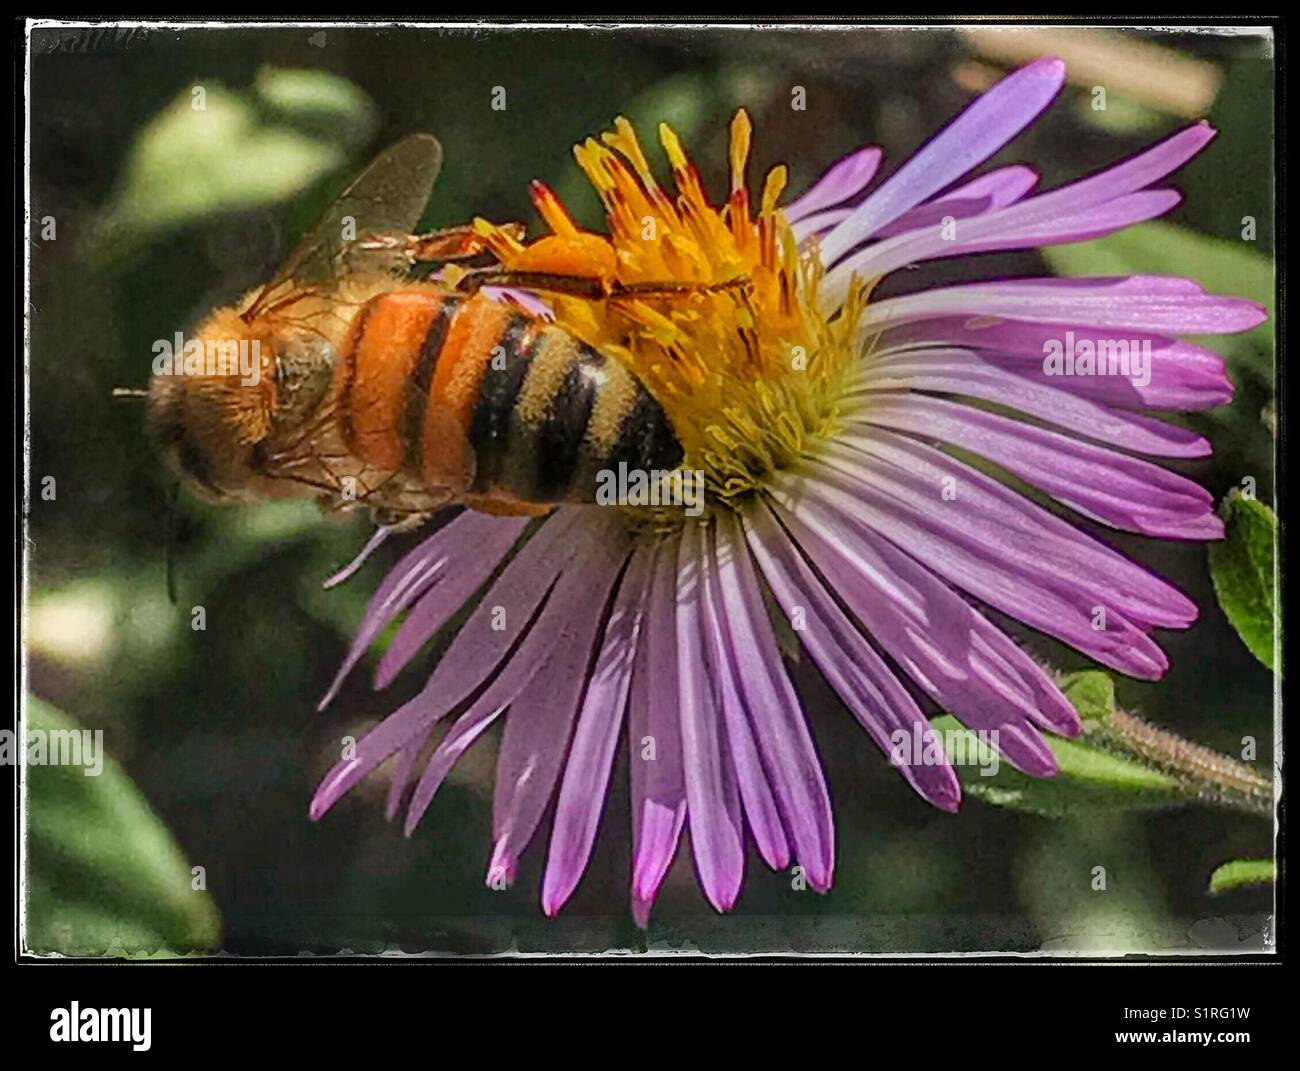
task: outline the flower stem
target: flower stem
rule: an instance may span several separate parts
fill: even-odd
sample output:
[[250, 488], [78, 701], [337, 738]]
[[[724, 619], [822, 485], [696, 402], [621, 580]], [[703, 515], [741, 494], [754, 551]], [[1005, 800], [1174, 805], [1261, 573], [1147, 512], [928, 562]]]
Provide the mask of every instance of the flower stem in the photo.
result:
[[1123, 710], [1115, 709], [1100, 732], [1108, 741], [1149, 765], [1178, 779], [1190, 795], [1205, 802], [1260, 817], [1271, 816], [1274, 811], [1274, 787], [1272, 782], [1251, 766], [1154, 726]]

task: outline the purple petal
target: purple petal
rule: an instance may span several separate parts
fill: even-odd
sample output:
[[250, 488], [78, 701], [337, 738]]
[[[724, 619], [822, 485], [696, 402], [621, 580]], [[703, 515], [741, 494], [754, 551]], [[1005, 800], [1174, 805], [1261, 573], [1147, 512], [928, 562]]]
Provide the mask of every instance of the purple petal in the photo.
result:
[[507, 721], [498, 758], [493, 808], [494, 854], [511, 867], [533, 836], [557, 782], [578, 708], [587, 683], [589, 664], [607, 600], [633, 547], [617, 514], [590, 533], [591, 553], [573, 561], [556, 590], [570, 603], [570, 615], [582, 621], [566, 621], [563, 613], [556, 616], [557, 659], [572, 670], [551, 687], [532, 689], [515, 704]]
[[517, 644], [503, 670], [467, 712], [458, 719], [434, 753], [413, 794], [405, 823], [408, 836], [419, 822], [446, 775], [469, 744], [510, 704], [510, 712], [498, 762], [494, 815], [501, 818], [501, 834], [495, 839], [509, 869], [532, 835], [551, 795], [566, 754], [574, 717], [586, 682], [588, 665], [607, 599], [630, 549], [606, 524], [583, 524], [584, 543], [562, 574], [536, 620], [508, 630]]
[[[578, 521], [574, 511], [564, 511], [541, 526], [520, 552], [524, 563], [507, 565], [508, 581], [505, 572], [491, 588], [493, 599], [485, 601], [490, 610], [476, 610], [472, 618], [478, 637], [490, 632], [483, 647], [461, 645], [461, 651], [474, 651], [465, 664], [470, 671], [485, 656], [501, 656], [510, 642], [510, 623], [532, 614], [543, 594], [573, 554], [573, 535]], [[451, 575], [421, 596], [381, 657], [373, 679], [377, 689], [387, 688], [402, 669], [485, 581], [478, 571], [468, 569]], [[473, 547], [473, 552], [500, 561], [494, 547]], [[500, 629], [494, 616], [498, 613], [508, 628]]]
[[430, 805], [434, 796], [457, 761], [504, 712], [510, 701], [509, 691], [519, 692], [544, 675], [546, 667], [531, 659], [518, 661], [519, 673], [510, 677], [511, 689], [497, 683], [460, 716], [434, 751], [417, 784], [408, 807], [404, 827], [405, 836], [411, 836]]
[[785, 870], [790, 864], [790, 851], [777, 802], [757, 747], [735, 666], [737, 653], [723, 613], [717, 559], [711, 533], [703, 538], [702, 580], [700, 595], [701, 633], [699, 639], [706, 654], [725, 728], [723, 752], [730, 760], [749, 825], [762, 858], [774, 870]]
[[853, 270], [865, 278], [888, 273], [903, 265], [935, 257], [1060, 244], [1100, 236], [1162, 214], [1176, 205], [1180, 197], [1173, 191], [1142, 191], [1184, 165], [1212, 140], [1216, 132], [1204, 122], [1186, 129], [1125, 162], [1094, 175], [998, 211], [989, 212], [957, 229], [955, 238], [936, 229], [876, 245], [837, 266], [827, 277], [827, 300], [842, 292]]
[[[542, 891], [543, 910], [549, 917], [557, 913], [573, 892], [587, 866], [603, 808], [630, 687], [653, 555], [643, 547], [636, 551], [621, 583], [582, 705], [559, 792]], [[505, 838], [497, 839], [498, 849]]]
[[998, 212], [990, 212], [949, 227], [945, 221], [873, 244], [840, 262], [826, 277], [820, 300], [826, 309], [841, 306], [853, 275], [866, 279], [885, 275], [907, 265], [933, 259], [1009, 250], [1038, 248], [1095, 239], [1163, 215], [1179, 204], [1182, 195], [1169, 189], [1137, 192], [1106, 203], [1044, 219], [1023, 213], [1029, 201]]
[[[1042, 777], [1056, 772], [1051, 750], [1030, 730], [1031, 722], [1045, 720], [1079, 732], [1078, 715], [1038, 666], [1013, 643], [926, 568], [862, 525], [845, 524], [845, 517], [822, 507], [821, 501], [808, 494], [795, 512], [777, 507], [779, 520], [867, 631], [926, 693], [970, 728], [998, 732], [998, 748], [1019, 770]], [[1008, 734], [1004, 730], [1019, 725], [1020, 733]]]
[[1051, 386], [1011, 373], [982, 359], [972, 351], [930, 349], [906, 351], [870, 362], [859, 381], [866, 394], [904, 389], [959, 394], [995, 402], [1065, 428], [1073, 433], [1122, 448], [1155, 456], [1192, 458], [1207, 456], [1212, 448], [1208, 441], [1195, 431], [1148, 416], [1107, 408], [1072, 394], [1070, 386], [1079, 376], [1053, 376]]
[[868, 186], [878, 170], [883, 154], [878, 146], [866, 146], [847, 155], [834, 164], [803, 194], [784, 209], [787, 221], [794, 223], [821, 210], [840, 204], [858, 195]]
[[[800, 636], [800, 640], [828, 682], [881, 751], [893, 760], [909, 784], [928, 802], [949, 812], [956, 812], [961, 798], [960, 784], [946, 758], [938, 738], [912, 698], [877, 653], [843, 612], [781, 528], [777, 525], [766, 505], [760, 504], [743, 515], [746, 539], [774, 596]], [[895, 745], [892, 737], [899, 734], [937, 746], [938, 762], [922, 762], [930, 747], [902, 753], [915, 761], [894, 760]]]
[[[1184, 628], [1197, 619], [1197, 606], [1172, 585], [998, 481], [932, 447], [882, 429], [850, 433], [823, 453], [823, 460], [853, 482], [850, 495], [870, 487], [893, 505], [896, 515], [912, 514], [957, 547], [976, 541], [987, 550], [984, 561], [1001, 561], [1022, 574], [1022, 585], [1037, 577], [1055, 579], [1063, 594], [1077, 595], [1095, 605], [1098, 595], [1109, 610], [1137, 623], [1143, 631], [1151, 627]], [[942, 490], [951, 487], [953, 497], [944, 501]], [[944, 561], [946, 556], [938, 553], [932, 560]], [[933, 509], [936, 501], [949, 509]]]
[[982, 455], [1084, 515], [1110, 525], [1150, 536], [1184, 539], [1221, 539], [1224, 527], [1214, 510], [1213, 496], [1193, 482], [1153, 464], [992, 413], [944, 400], [915, 395], [881, 397], [862, 411], [862, 422], [908, 432], [927, 439], [936, 438]]
[[422, 749], [427, 743], [433, 731], [431, 727], [421, 734], [419, 740], [403, 747], [400, 751], [393, 771], [385, 806], [385, 819], [390, 822], [395, 818], [401, 806], [403, 796], [407, 787]]
[[823, 261], [829, 266], [854, 247], [984, 162], [1023, 130], [1057, 95], [1065, 79], [1065, 64], [1049, 56], [1010, 74], [968, 106], [956, 119], [918, 151], [859, 206], [839, 227], [826, 236], [822, 244]]
[[[456, 635], [421, 694], [450, 707], [468, 698], [505, 660], [519, 639], [519, 627], [533, 620], [556, 583], [577, 555], [590, 553], [597, 534], [589, 529], [582, 510], [558, 510], [534, 533], [502, 571]], [[412, 651], [419, 648], [409, 631], [405, 641]], [[420, 618], [421, 623], [433, 625], [432, 614]], [[444, 606], [437, 611], [438, 618], [447, 612]]]
[[645, 621], [645, 639], [638, 646], [628, 710], [633, 840], [632, 895], [634, 913], [642, 927], [676, 850], [687, 813], [678, 710], [678, 680], [675, 613], [677, 547], [674, 542], [662, 542], [657, 548]]
[[1195, 282], [1177, 277], [1136, 275], [1132, 276], [1067, 279], [1041, 278], [979, 283], [938, 288], [870, 303], [863, 320], [863, 330], [880, 329], [934, 317], [999, 317], [1044, 323], [1123, 329], [1159, 334], [1192, 335], [1235, 333], [1251, 329], [1267, 319], [1267, 309], [1247, 299], [1206, 294]]
[[827, 276], [822, 298], [830, 308], [841, 302], [853, 273], [867, 279], [887, 274], [905, 265], [933, 258], [1070, 243], [1098, 237], [1166, 213], [1181, 199], [1175, 191], [1143, 189], [1164, 178], [1198, 153], [1215, 135], [1211, 127], [1203, 123], [1187, 129], [1122, 164], [1066, 186], [996, 211], [986, 212], [954, 229], [937, 225], [873, 245], [838, 264]]
[[946, 216], [961, 219], [999, 209], [1015, 203], [1025, 196], [1037, 183], [1039, 176], [1035, 170], [1025, 165], [1010, 165], [992, 171], [951, 190], [937, 198], [906, 213], [893, 223], [880, 229], [874, 237], [882, 240], [911, 231], [940, 224]]
[[1198, 411], [1231, 401], [1234, 392], [1221, 357], [1209, 350], [1162, 336], [1142, 332], [1124, 336], [1109, 331], [1026, 322], [961, 318], [943, 318], [918, 321], [883, 332], [871, 359], [882, 360], [904, 350], [933, 346], [975, 348], [981, 360], [1042, 385], [1059, 389], [1060, 377], [1046, 375], [1043, 358], [1051, 349], [1080, 339], [1091, 344], [1094, 353], [1137, 350], [1150, 353], [1149, 383], [1143, 384], [1126, 375], [1071, 376], [1070, 393], [1102, 404], [1125, 407]]
[[1103, 169], [1089, 176], [1022, 202], [1014, 211], [1006, 214], [1011, 225], [1018, 225], [1024, 219], [1045, 220], [1097, 206], [1146, 188], [1170, 175], [1202, 151], [1217, 134], [1208, 123], [1202, 121], [1177, 133], [1121, 163]]
[[[947, 215], [957, 219], [967, 218], [1014, 203], [1024, 196], [1038, 181], [1038, 173], [1025, 165], [1011, 165], [994, 170], [913, 209], [888, 226], [880, 228], [875, 237], [881, 239], [941, 223]], [[840, 223], [852, 213], [851, 207], [821, 211], [801, 219], [791, 227], [800, 244]]]
[[722, 745], [722, 727], [710, 675], [701, 650], [700, 633], [703, 544], [703, 529], [697, 525], [689, 525], [680, 538], [677, 568], [676, 636], [682, 754], [692, 852], [704, 894], [718, 911], [730, 911], [739, 894], [745, 868], [739, 797], [729, 781]]
[[822, 211], [808, 216], [793, 224], [791, 228], [797, 242], [801, 247], [807, 244], [809, 240], [822, 234], [831, 229], [848, 217], [852, 210], [847, 208]]
[[[323, 779], [312, 801], [311, 815], [319, 819], [341, 796], [394, 752], [411, 745], [420, 747], [430, 728], [463, 702], [497, 671], [510, 646], [518, 640], [516, 623], [532, 622], [562, 567], [583, 541], [575, 531], [575, 517], [584, 514], [579, 510], [560, 510], [550, 518], [516, 555], [459, 632], [422, 691], [359, 740], [352, 759], [340, 761]], [[523, 686], [517, 677], [523, 671], [516, 661], [504, 679], [513, 686]], [[502, 620], [510, 629], [493, 627]], [[464, 563], [468, 569], [472, 557]]]
[[[924, 559], [929, 567], [992, 606], [1130, 675], [1155, 679], [1168, 667], [1161, 650], [1145, 633], [1154, 617], [1165, 627], [1185, 627], [1195, 616], [1195, 606], [1176, 590], [1004, 486], [930, 448], [881, 431], [851, 439], [852, 446], [823, 453], [826, 471], [811, 465], [805, 481], [787, 480], [781, 490], [794, 502], [811, 495]], [[945, 480], [956, 496], [944, 500]]]
[[380, 525], [372, 534], [362, 549], [352, 560], [349, 564], [322, 582], [322, 587], [328, 590], [345, 582], [355, 574], [377, 548], [383, 544], [394, 529], [392, 525]]
[[[344, 679], [378, 635], [422, 594], [451, 574], [458, 578], [477, 578], [470, 591], [488, 577], [522, 532], [528, 519], [500, 518], [467, 511], [457, 516], [402, 558], [387, 575], [370, 600], [343, 664], [319, 706], [321, 710], [332, 701]], [[465, 581], [457, 581], [458, 589]]]
[[[466, 698], [439, 699], [440, 690], [427, 688], [392, 714], [357, 742], [354, 757], [337, 764], [322, 781], [311, 803], [312, 820], [319, 819], [336, 801], [395, 751], [418, 753], [435, 725]], [[414, 800], [408, 813], [407, 829], [408, 835], [455, 758], [482, 732], [523, 689], [536, 674], [555, 643], [528, 623], [527, 639], [507, 665], [494, 677], [491, 684], [460, 718], [434, 754], [442, 774], [429, 781], [428, 767], [421, 781], [425, 792], [416, 791], [422, 802], [418, 809]], [[430, 683], [452, 659], [451, 651], [442, 660]], [[475, 667], [478, 673], [490, 673], [491, 669], [480, 664]], [[411, 771], [405, 769], [403, 786]]]
[[722, 628], [728, 637], [733, 673], [799, 863], [803, 866], [811, 886], [820, 891], [830, 887], [834, 863], [833, 817], [822, 768], [800, 704], [785, 670], [739, 521], [729, 513], [718, 514], [717, 575]]

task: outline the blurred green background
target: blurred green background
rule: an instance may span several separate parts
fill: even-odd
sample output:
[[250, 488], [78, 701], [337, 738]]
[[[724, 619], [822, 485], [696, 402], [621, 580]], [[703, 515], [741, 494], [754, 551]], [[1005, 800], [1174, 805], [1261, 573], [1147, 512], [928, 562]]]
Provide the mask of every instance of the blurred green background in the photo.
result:
[[[1203, 113], [1223, 134], [1175, 180], [1188, 198], [1163, 224], [1056, 255], [1004, 254], [901, 273], [892, 290], [975, 276], [1151, 269], [1200, 276], [1207, 284], [1272, 302], [1273, 65], [1269, 40], [1254, 35], [908, 30], [450, 30], [446, 29], [36, 29], [31, 36], [31, 496], [27, 620], [30, 714], [101, 730], [114, 762], [96, 793], [59, 770], [29, 769], [28, 947], [40, 952], [160, 954], [217, 947], [235, 954], [540, 950], [885, 951], [1259, 949], [1273, 895], [1268, 886], [1210, 896], [1207, 877], [1223, 861], [1272, 854], [1272, 823], [1203, 806], [1046, 819], [969, 801], [955, 818], [929, 808], [909, 791], [806, 662], [794, 670], [828, 771], [837, 821], [837, 881], [829, 896], [797, 891], [754, 858], [735, 914], [719, 918], [701, 898], [683, 849], [645, 935], [629, 919], [626, 757], [621, 755], [591, 869], [560, 919], [544, 920], [537, 904], [544, 840], [535, 842], [511, 891], [485, 889], [495, 737], [488, 736], [465, 757], [411, 841], [381, 818], [387, 776], [377, 773], [317, 825], [307, 821], [307, 801], [347, 735], [359, 736], [423, 683], [423, 667], [378, 696], [358, 671], [328, 713], [314, 711], [376, 581], [412, 539], [393, 540], [349, 585], [325, 594], [320, 583], [365, 541], [366, 521], [323, 519], [311, 505], [220, 511], [182, 498], [175, 537], [180, 604], [169, 604], [162, 579], [167, 482], [145, 440], [141, 405], [110, 400], [112, 387], [145, 385], [153, 345], [260, 281], [364, 160], [403, 133], [433, 131], [447, 157], [426, 223], [439, 226], [477, 215], [534, 222], [526, 182], [543, 177], [593, 225], [596, 207], [571, 160], [570, 146], [625, 113], [649, 134], [660, 119], [679, 128], [714, 192], [725, 189], [725, 122], [740, 104], [754, 116], [756, 166], [788, 162], [796, 192], [838, 156], [867, 141], [884, 145], [892, 169], [1005, 68], [1044, 51], [1064, 53], [1079, 81], [995, 162], [1031, 161], [1048, 187], [1121, 158]], [[1164, 683], [1117, 682], [1120, 704], [1186, 737], [1238, 756], [1245, 735], [1259, 739], [1258, 767], [1271, 768], [1274, 685], [1216, 608], [1202, 547], [1105, 536], [1182, 587], [1204, 610], [1193, 630], [1160, 636], [1173, 664]], [[1239, 391], [1233, 406], [1190, 420], [1215, 439], [1214, 459], [1180, 466], [1221, 497], [1248, 475], [1272, 501], [1272, 438], [1260, 415], [1272, 398], [1272, 325], [1224, 344]], [[1037, 654], [1071, 670], [1085, 661], [1041, 637], [1017, 632]], [[206, 631], [190, 629], [192, 606], [206, 608]], [[1106, 867], [1107, 891], [1093, 891], [1092, 867]], [[807, 110], [791, 110], [792, 87], [805, 89]], [[1107, 86], [1106, 111], [1093, 109], [1095, 84]], [[1240, 240], [1246, 216], [1257, 220], [1257, 240]], [[506, 110], [491, 108], [493, 87], [506, 87]], [[40, 497], [44, 477], [55, 477], [55, 500]]]

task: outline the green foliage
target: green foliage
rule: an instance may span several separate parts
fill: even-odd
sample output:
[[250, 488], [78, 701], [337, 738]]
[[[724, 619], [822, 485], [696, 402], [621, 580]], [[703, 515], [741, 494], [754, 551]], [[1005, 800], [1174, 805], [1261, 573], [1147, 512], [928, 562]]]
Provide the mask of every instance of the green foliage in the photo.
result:
[[[25, 768], [27, 800], [26, 877], [27, 905], [25, 947], [33, 953], [74, 956], [163, 957], [217, 949], [221, 924], [208, 892], [193, 889], [190, 867], [175, 842], [120, 766], [105, 756], [101, 773], [88, 777], [85, 765], [30, 765]], [[50, 705], [29, 696], [25, 730], [80, 732], [80, 727]]]
[[1235, 860], [1217, 867], [1210, 877], [1209, 884], [1209, 893], [1216, 894], [1250, 886], [1276, 883], [1276, 863], [1272, 860], [1254, 859], [1252, 860]]
[[265, 68], [248, 91], [234, 91], [217, 82], [196, 85], [172, 101], [136, 137], [117, 194], [102, 215], [99, 254], [115, 260], [164, 232], [221, 213], [279, 203], [308, 189], [316, 181], [342, 167], [356, 146], [368, 139], [374, 125], [372, 105], [362, 92], [350, 83], [325, 72]]
[[1250, 651], [1269, 669], [1281, 670], [1275, 663], [1275, 632], [1281, 628], [1275, 605], [1277, 518], [1267, 505], [1234, 490], [1225, 499], [1220, 510], [1227, 526], [1226, 539], [1209, 546], [1210, 570], [1218, 600], [1226, 615]]
[[1134, 96], [1112, 89], [1107, 94], [1104, 108], [1094, 108], [1092, 94], [1081, 94], [1076, 101], [1076, 110], [1083, 120], [1103, 130], [1116, 135], [1127, 135], [1140, 134], [1152, 136], [1168, 123], [1168, 116]]
[[[1199, 228], [1209, 233], [1230, 235], [1247, 215], [1258, 219], [1258, 243], [1261, 251], [1270, 255], [1274, 249], [1273, 220], [1275, 155], [1275, 138], [1261, 135], [1261, 131], [1272, 131], [1275, 119], [1275, 93], [1273, 64], [1262, 57], [1250, 58], [1241, 52], [1224, 67], [1227, 75], [1210, 111], [1209, 120], [1218, 133], [1205, 166], [1191, 166], [1177, 177], [1190, 205], [1194, 205]], [[1243, 181], [1224, 181], [1227, 173]]]
[[1116, 710], [1115, 684], [1109, 675], [1099, 670], [1085, 670], [1064, 675], [1059, 682], [1063, 692], [1075, 707], [1086, 726], [1090, 722], [1106, 725]]

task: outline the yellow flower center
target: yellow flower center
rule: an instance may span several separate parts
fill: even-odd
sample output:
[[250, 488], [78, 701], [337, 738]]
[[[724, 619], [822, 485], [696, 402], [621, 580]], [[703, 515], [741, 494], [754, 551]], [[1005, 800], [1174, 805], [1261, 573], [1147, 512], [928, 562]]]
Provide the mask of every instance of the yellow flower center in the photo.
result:
[[810, 441], [831, 432], [867, 292], [856, 280], [839, 312], [828, 318], [816, 307], [822, 267], [815, 248], [801, 250], [777, 203], [786, 185], [786, 168], [777, 166], [768, 175], [755, 213], [745, 179], [752, 126], [743, 110], [734, 117], [730, 132], [731, 190], [725, 203], [715, 208], [705, 194], [698, 174], [671, 128], [660, 126], [660, 139], [672, 168], [677, 197], [671, 197], [656, 183], [630, 122], [619, 117], [613, 130], [574, 148], [576, 158], [603, 201], [608, 223], [607, 237], [580, 231], [556, 196], [541, 183], [533, 183], [533, 200], [552, 234], [525, 246], [504, 229], [475, 221], [506, 270], [545, 270], [599, 278], [606, 294], [601, 300], [546, 295], [560, 326], [625, 363], [662, 405], [685, 451], [684, 467], [703, 472], [707, 496], [716, 503], [728, 503], [762, 486], [769, 474], [794, 462]]

